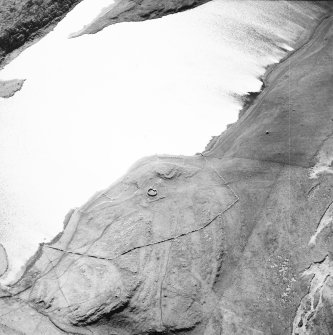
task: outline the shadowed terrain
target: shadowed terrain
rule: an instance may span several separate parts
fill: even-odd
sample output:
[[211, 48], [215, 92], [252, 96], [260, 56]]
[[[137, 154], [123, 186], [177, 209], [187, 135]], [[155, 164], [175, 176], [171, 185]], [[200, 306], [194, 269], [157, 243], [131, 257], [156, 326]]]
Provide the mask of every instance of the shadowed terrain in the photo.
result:
[[212, 0], [185, 0], [181, 1], [177, 0], [162, 0], [157, 2], [153, 0], [117, 0], [114, 4], [107, 8], [90, 24], [85, 27], [79, 32], [72, 36], [78, 36], [84, 34], [88, 34], [97, 33], [109, 25], [121, 22], [132, 22], [141, 21], [163, 17], [163, 16], [191, 9], [208, 2]]
[[0, 0], [0, 68], [10, 61], [12, 57], [14, 57], [25, 47], [34, 41], [42, 37], [47, 33], [77, 4], [82, 0], [63, 0], [65, 1], [53, 0], [42, 1], [38, 0]]

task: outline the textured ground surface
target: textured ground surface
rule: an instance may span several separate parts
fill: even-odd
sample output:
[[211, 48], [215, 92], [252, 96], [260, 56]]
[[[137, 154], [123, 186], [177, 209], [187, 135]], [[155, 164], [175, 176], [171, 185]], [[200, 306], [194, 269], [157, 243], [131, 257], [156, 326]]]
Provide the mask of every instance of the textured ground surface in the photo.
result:
[[212, 0], [161, 0], [157, 2], [154, 0], [118, 0], [103, 12], [99, 17], [77, 34], [78, 35], [96, 33], [109, 25], [121, 22], [136, 21], [141, 21], [158, 18], [170, 14], [175, 13], [189, 9], [211, 1]]
[[59, 22], [67, 12], [82, 0], [0, 0], [0, 68], [8, 62], [25, 46], [37, 39], [43, 36], [53, 28], [55, 24]]
[[[14, 57], [21, 51], [32, 43], [45, 35], [77, 4], [83, 0], [0, 0], [0, 68], [7, 64]], [[156, 2], [151, 0], [119, 0], [104, 12], [98, 20], [81, 33], [94, 33], [113, 23], [128, 21], [140, 21], [155, 18], [185, 10], [205, 3], [211, 0], [165, 0]]]
[[324, 19], [306, 44], [266, 75], [266, 87], [255, 102], [242, 116], [240, 120], [215, 140], [203, 154], [192, 157], [151, 157], [138, 162], [121, 181], [91, 198], [85, 205], [69, 213], [65, 222], [65, 231], [50, 244], [42, 246], [21, 279], [13, 286], [2, 290], [0, 302], [0, 334], [113, 334], [126, 335], [139, 334], [244, 335], [256, 334], [281, 335], [329, 335], [333, 333], [332, 201], [333, 197], [332, 163], [333, 159], [333, 84], [332, 52], [333, 46], [333, 16]]

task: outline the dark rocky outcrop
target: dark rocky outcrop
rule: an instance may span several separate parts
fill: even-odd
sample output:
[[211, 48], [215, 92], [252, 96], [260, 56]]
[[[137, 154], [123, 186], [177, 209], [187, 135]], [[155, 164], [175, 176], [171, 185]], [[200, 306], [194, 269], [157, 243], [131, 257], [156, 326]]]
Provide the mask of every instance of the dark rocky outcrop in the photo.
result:
[[161, 0], [157, 1], [153, 0], [118, 0], [115, 4], [105, 9], [98, 18], [84, 28], [78, 33], [72, 36], [78, 36], [84, 34], [89, 34], [96, 33], [110, 25], [121, 22], [130, 22], [141, 21], [163, 17], [163, 16], [179, 12], [190, 9], [211, 1], [212, 0]]
[[[86, 26], [80, 31], [73, 35], [73, 37], [85, 34], [92, 34], [96, 33], [110, 25], [123, 22], [134, 22], [160, 18], [167, 15], [194, 8], [212, 0], [161, 0], [157, 1], [153, 0], [118, 0], [107, 8], [91, 23]], [[322, 8], [324, 10], [330, 10], [331, 6], [330, 1], [312, 1], [318, 8]], [[263, 35], [261, 38], [265, 38]]]
[[[76, 5], [83, 0], [0, 0], [0, 69], [4, 66], [20, 53], [25, 48], [51, 31], [60, 20]], [[159, 1], [151, 0], [122, 0], [118, 1], [108, 9], [95, 21], [81, 33], [94, 33], [113, 23], [128, 21], [140, 21], [155, 18], [185, 10], [198, 6], [212, 0], [163, 0]]]
[[131, 335], [136, 334], [245, 335], [255, 334], [276, 335], [332, 335], [333, 281], [332, 237], [333, 214], [333, 84], [332, 52], [333, 46], [333, 17], [327, 14], [304, 45], [267, 74], [263, 91], [235, 124], [214, 140], [206, 151], [193, 157], [173, 156], [156, 156], [141, 160], [117, 183], [95, 195], [86, 204], [72, 212], [67, 219], [63, 234], [49, 244], [43, 244], [21, 278], [0, 293], [0, 334], [108, 334]]
[[37, 39], [41, 38], [48, 32], [77, 4], [82, 0], [0, 0], [0, 68], [10, 61], [15, 55], [25, 47]]

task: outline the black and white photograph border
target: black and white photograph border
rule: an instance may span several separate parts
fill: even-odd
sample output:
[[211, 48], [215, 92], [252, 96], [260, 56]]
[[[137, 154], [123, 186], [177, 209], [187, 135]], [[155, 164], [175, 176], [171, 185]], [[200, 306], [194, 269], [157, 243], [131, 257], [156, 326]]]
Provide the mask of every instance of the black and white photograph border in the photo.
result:
[[287, 335], [333, 335], [333, 5], [330, 1], [232, 0], [0, 0], [0, 335], [64, 335], [68, 334], [115, 335]]

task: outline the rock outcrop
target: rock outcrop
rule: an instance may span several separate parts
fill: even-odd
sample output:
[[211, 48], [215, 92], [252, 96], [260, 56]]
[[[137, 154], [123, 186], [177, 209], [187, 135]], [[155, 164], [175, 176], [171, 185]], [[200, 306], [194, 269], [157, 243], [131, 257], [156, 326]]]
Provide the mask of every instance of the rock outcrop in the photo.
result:
[[[171, 14], [194, 8], [212, 0], [159, 0], [158, 2], [153, 0], [117, 0], [115, 3], [106, 8], [98, 17], [80, 31], [74, 34], [73, 37], [79, 36], [85, 34], [93, 34], [98, 32], [110, 25], [125, 22], [135, 22], [159, 18]], [[327, 10], [331, 10], [331, 5], [329, 1], [313, 1], [318, 7]]]
[[47, 33], [77, 4], [82, 0], [79, 0], [6, 0], [0, 0], [0, 69], [26, 47], [36, 40], [42, 37]]
[[[6, 65], [24, 49], [50, 32], [63, 17], [76, 5], [83, 0], [19, 0], [0, 0], [0, 68]], [[101, 14], [92, 24], [88, 26], [78, 35], [86, 33], [95, 33], [107, 26], [114, 23], [129, 21], [141, 21], [149, 19], [158, 18], [166, 15], [193, 8], [212, 0], [162, 0], [158, 1], [150, 0], [118, 0]]]
[[51, 243], [42, 245], [17, 283], [2, 289], [0, 302], [0, 334], [116, 334], [123, 335], [144, 334], [241, 335], [245, 334], [286, 335], [328, 335], [333, 333], [332, 260], [332, 222], [333, 182], [332, 173], [333, 149], [330, 145], [333, 135], [333, 92], [332, 78], [333, 18], [330, 14], [325, 17], [305, 44], [266, 75], [264, 90], [236, 123], [215, 139], [207, 151], [192, 157], [172, 156], [156, 156], [141, 160], [117, 183], [93, 196], [86, 204], [71, 213], [63, 232]]
[[153, 0], [118, 0], [114, 4], [107, 8], [90, 24], [85, 27], [79, 32], [72, 36], [78, 36], [84, 34], [93, 34], [98, 32], [110, 25], [121, 22], [132, 22], [141, 21], [163, 17], [163, 16], [179, 12], [190, 9], [211, 1], [212, 0], [161, 0], [157, 2]]
[[4, 98], [8, 98], [13, 96], [15, 93], [21, 89], [24, 83], [24, 80], [20, 80], [14, 79], [15, 80], [1, 81], [0, 82], [0, 97]]

